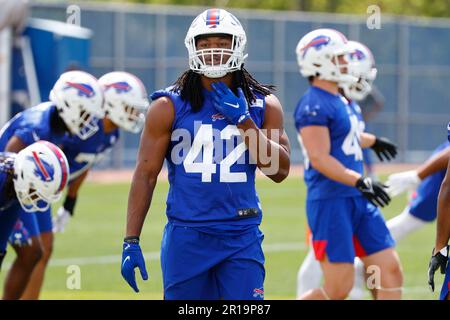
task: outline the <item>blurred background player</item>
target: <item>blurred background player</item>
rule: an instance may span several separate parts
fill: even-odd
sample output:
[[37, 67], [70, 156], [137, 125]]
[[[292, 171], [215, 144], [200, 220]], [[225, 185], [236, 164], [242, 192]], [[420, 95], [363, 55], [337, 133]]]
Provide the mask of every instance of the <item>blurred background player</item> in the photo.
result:
[[[355, 76], [355, 82], [341, 83], [340, 93], [347, 99], [349, 105], [357, 116], [361, 133], [365, 131], [365, 124], [363, 112], [359, 106], [359, 102], [367, 97], [371, 92], [377, 72], [375, 65], [375, 61], [371, 52], [366, 46], [361, 43], [354, 41], [348, 41], [348, 45], [349, 49], [347, 70], [349, 74]], [[308, 291], [319, 286], [322, 278], [322, 271], [320, 267], [320, 263], [314, 258], [314, 251], [310, 245], [310, 249], [301, 266], [297, 275], [297, 297], [301, 296]], [[393, 159], [397, 153], [397, 149], [395, 145], [386, 138], [375, 138], [376, 142], [369, 148], [363, 148], [363, 150], [368, 150], [373, 149], [381, 161]], [[356, 289], [351, 291], [350, 296], [351, 299], [358, 299], [362, 298], [363, 292], [362, 288], [363, 274], [364, 269], [362, 264], [356, 264], [357, 268], [355, 271], [355, 285]], [[357, 280], [360, 282], [359, 286], [356, 285]], [[364, 158], [367, 153], [363, 153]]]
[[[402, 275], [398, 256], [393, 248], [394, 242], [377, 207], [387, 205], [390, 200], [382, 185], [363, 175], [362, 152], [361, 148], [378, 145], [378, 139], [372, 135], [363, 133], [356, 113], [345, 98], [339, 94], [339, 86], [356, 83], [359, 78], [347, 72], [348, 63], [344, 57], [353, 51], [343, 34], [331, 29], [318, 29], [307, 34], [299, 42], [296, 51], [301, 74], [309, 78], [311, 86], [299, 102], [294, 115], [296, 127], [300, 135], [299, 140], [305, 150], [305, 181], [307, 185], [307, 200], [306, 207], [308, 224], [312, 232], [312, 244], [316, 259], [320, 261], [324, 277], [324, 283], [322, 287], [311, 290], [302, 295], [299, 299], [345, 299], [353, 286], [355, 256], [359, 256], [366, 265], [377, 265], [381, 272], [381, 287], [377, 288], [376, 297], [380, 299], [397, 299], [401, 298]], [[389, 148], [393, 145], [382, 143], [381, 149]]]
[[[82, 139], [78, 136], [66, 136], [62, 144], [63, 149], [68, 159], [71, 170], [71, 178], [63, 205], [58, 210], [49, 228], [55, 232], [63, 232], [68, 219], [73, 215], [79, 189], [92, 166], [100, 161], [109, 153], [119, 138], [119, 128], [135, 133], [140, 132], [145, 120], [145, 113], [149, 103], [146, 90], [141, 81], [133, 75], [125, 72], [111, 72], [99, 78], [98, 83], [104, 98], [102, 106], [105, 117], [98, 119], [96, 125], [99, 129], [91, 136], [86, 139]], [[50, 256], [45, 256], [46, 260], [35, 269], [22, 298], [29, 299], [38, 299], [41, 289], [47, 263]], [[44, 242], [44, 249], [46, 253], [52, 254], [53, 236], [50, 241]]]
[[[79, 71], [71, 71], [61, 75], [55, 84], [50, 95], [51, 102], [46, 102], [26, 110], [18, 114], [7, 123], [0, 131], [0, 151], [13, 152], [18, 152], [34, 142], [41, 140], [46, 140], [58, 145], [62, 145], [65, 137], [69, 135], [75, 135], [85, 140], [94, 134], [98, 129], [96, 117], [103, 115], [102, 106], [103, 99], [102, 92], [95, 77], [87, 73]], [[5, 281], [4, 292], [4, 297], [10, 299], [20, 299], [31, 275], [30, 270], [44, 269], [52, 252], [43, 248], [50, 248], [53, 241], [50, 206], [45, 211], [38, 214], [28, 213], [21, 211], [19, 217], [28, 231], [32, 242], [30, 246], [19, 246], [12, 244], [17, 256]]]
[[398, 241], [402, 239], [409, 234], [419, 229], [428, 223], [432, 222], [436, 219], [438, 198], [440, 187], [445, 176], [448, 162], [450, 158], [450, 142], [447, 141], [438, 146], [433, 152], [429, 159], [416, 169], [393, 174], [389, 176], [387, 181], [388, 191], [391, 196], [396, 196], [406, 191], [413, 192], [409, 203], [399, 215], [387, 221], [388, 226], [394, 239]]
[[[197, 16], [192, 23], [185, 38], [185, 44], [188, 50], [190, 69], [180, 76], [174, 86], [154, 93], [141, 139], [137, 163], [129, 195], [126, 234], [123, 247], [122, 264], [122, 276], [134, 290], [138, 292], [134, 270], [138, 266], [145, 281], [148, 277], [139, 243], [139, 238], [157, 179], [165, 158], [168, 162], [170, 188], [167, 200], [167, 215], [168, 219], [162, 240], [161, 261], [165, 299], [264, 299], [264, 285], [265, 271], [262, 247], [263, 235], [259, 228], [262, 217], [262, 210], [255, 187], [255, 171], [258, 166], [268, 177], [277, 182], [283, 181], [289, 173], [290, 155], [289, 141], [283, 127], [283, 113], [281, 104], [272, 93], [272, 87], [261, 85], [242, 67], [245, 59], [246, 34], [238, 19], [230, 13], [221, 9], [209, 9]], [[247, 135], [253, 134], [256, 141], [250, 144]], [[268, 151], [271, 157], [267, 158], [267, 153], [260, 150]], [[256, 145], [261, 146], [258, 153]], [[250, 157], [255, 160], [250, 164]]]
[[141, 80], [132, 74], [125, 72], [119, 72], [118, 71], [105, 74], [99, 79], [99, 83], [104, 93], [104, 99], [103, 108], [106, 116], [98, 122], [99, 129], [90, 139], [82, 140], [77, 137], [73, 137], [64, 141], [64, 150], [68, 158], [71, 169], [71, 179], [63, 206], [58, 209], [57, 215], [53, 220], [53, 232], [63, 232], [66, 224], [73, 214], [79, 188], [87, 175], [90, 168], [96, 163], [103, 160], [119, 139], [119, 128], [136, 134], [142, 131], [145, 120], [145, 116], [149, 103], [146, 90]]
[[[444, 280], [440, 295], [440, 300], [450, 300], [450, 265], [448, 262], [450, 231], [450, 179], [449, 174], [450, 162], [449, 160], [446, 173], [439, 192], [437, 211], [437, 221], [436, 225], [437, 227], [435, 245], [432, 251], [432, 256], [430, 260], [428, 272], [428, 284], [433, 292], [435, 288], [434, 279], [435, 272], [439, 270], [442, 274], [446, 274]], [[450, 122], [448, 125], [448, 139], [450, 142]]]
[[[56, 145], [44, 140], [32, 144], [16, 153], [8, 152], [0, 152], [0, 159], [0, 267], [6, 252], [6, 248], [9, 236], [18, 220], [19, 213], [25, 212], [28, 214], [39, 212], [36, 214], [47, 211], [51, 203], [58, 201], [68, 181], [69, 169], [67, 160], [63, 152]], [[20, 296], [19, 292], [5, 292], [4, 299], [18, 299]], [[22, 267], [29, 267], [28, 274], [31, 274], [34, 264], [30, 264]], [[38, 254], [27, 258], [32, 259], [34, 258], [36, 263], [40, 256]], [[20, 259], [16, 259], [15, 264], [20, 263]], [[22, 268], [22, 272], [27, 271]]]

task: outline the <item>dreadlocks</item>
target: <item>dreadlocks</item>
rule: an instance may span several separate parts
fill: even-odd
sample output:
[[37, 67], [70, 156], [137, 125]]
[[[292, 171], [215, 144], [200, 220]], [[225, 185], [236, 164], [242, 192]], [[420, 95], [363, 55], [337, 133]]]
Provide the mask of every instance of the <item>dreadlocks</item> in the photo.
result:
[[[202, 92], [201, 75], [191, 70], [188, 70], [181, 75], [175, 82], [173, 85], [172, 91], [179, 91], [182, 100], [189, 102], [194, 112], [199, 111], [203, 105], [204, 99]], [[241, 87], [248, 103], [250, 104], [256, 100], [254, 92], [257, 92], [265, 96], [270, 95], [275, 89], [275, 85], [269, 85], [261, 84], [255, 79], [251, 75], [243, 66], [240, 70], [233, 72], [232, 86], [231, 90], [237, 95], [237, 88]]]

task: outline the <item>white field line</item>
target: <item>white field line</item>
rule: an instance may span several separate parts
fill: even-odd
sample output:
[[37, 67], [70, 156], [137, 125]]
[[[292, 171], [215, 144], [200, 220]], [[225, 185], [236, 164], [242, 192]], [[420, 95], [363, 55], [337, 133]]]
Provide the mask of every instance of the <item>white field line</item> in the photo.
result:
[[[70, 265], [76, 265], [80, 266], [85, 265], [110, 264], [119, 264], [121, 259], [121, 255], [109, 255], [105, 256], [81, 257], [52, 259], [49, 264], [50, 267], [66, 267]], [[285, 243], [263, 244], [263, 249], [265, 253], [272, 253], [292, 251], [299, 251], [307, 249], [306, 244], [301, 242], [292, 242], [290, 243]], [[425, 284], [424, 286], [405, 287], [403, 293], [431, 293]], [[156, 261], [160, 259], [160, 251], [154, 251], [152, 252], [145, 252], [144, 255], [146, 261]], [[10, 268], [11, 264], [8, 262], [5, 266], [5, 270]]]

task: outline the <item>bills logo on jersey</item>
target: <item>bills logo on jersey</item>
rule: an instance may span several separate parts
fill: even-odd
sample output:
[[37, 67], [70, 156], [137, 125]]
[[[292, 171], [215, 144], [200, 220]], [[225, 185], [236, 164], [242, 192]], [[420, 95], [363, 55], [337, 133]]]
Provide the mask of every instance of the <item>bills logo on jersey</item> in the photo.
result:
[[126, 93], [130, 91], [133, 88], [126, 82], [115, 82], [117, 83], [113, 83], [105, 85], [105, 91], [109, 90], [111, 88], [115, 89], [118, 94], [122, 93]]
[[309, 48], [314, 48], [317, 50], [319, 50], [322, 46], [327, 45], [330, 41], [331, 40], [330, 37], [323, 35], [319, 35], [321, 36], [316, 37], [313, 39], [306, 45], [300, 50], [303, 51], [303, 57], [305, 56]]
[[215, 113], [217, 114], [213, 114], [211, 117], [212, 121], [215, 122], [217, 120], [224, 120], [225, 118], [226, 117], [219, 113]]
[[69, 82], [66, 82], [66, 87], [63, 89], [66, 90], [73, 88], [77, 90], [79, 96], [83, 96], [89, 98], [93, 97], [95, 94], [95, 92], [91, 86], [87, 84], [71, 82], [67, 81]]
[[31, 156], [28, 157], [28, 160], [32, 161], [35, 165], [35, 167], [34, 174], [42, 180], [47, 182], [53, 180], [54, 172], [54, 167], [41, 158], [39, 156], [37, 152], [33, 151]]
[[259, 297], [263, 299], [264, 297], [264, 292], [263, 288], [255, 288], [253, 291], [253, 297], [255, 298]]
[[206, 24], [209, 28], [216, 28], [220, 23], [220, 10], [218, 9], [211, 9], [207, 11]]

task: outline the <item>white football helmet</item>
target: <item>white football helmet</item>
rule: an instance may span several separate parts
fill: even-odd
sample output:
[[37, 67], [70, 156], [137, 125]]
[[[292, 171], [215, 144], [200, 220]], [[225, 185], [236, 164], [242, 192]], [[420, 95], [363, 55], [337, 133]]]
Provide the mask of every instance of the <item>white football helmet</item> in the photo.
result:
[[20, 204], [24, 210], [28, 212], [45, 211], [49, 208], [50, 204], [60, 199], [63, 190], [67, 184], [69, 177], [69, 166], [66, 157], [59, 147], [49, 142], [41, 140], [25, 148], [18, 153], [14, 162], [14, 177], [13, 181], [16, 194]]
[[375, 61], [372, 53], [366, 46], [359, 42], [349, 40], [348, 45], [351, 49], [347, 59], [349, 63], [347, 67], [348, 73], [352, 75], [357, 79], [355, 82], [347, 83], [342, 83], [341, 87], [344, 91], [346, 97], [359, 101], [364, 99], [372, 90], [372, 84], [375, 79], [377, 74], [377, 70], [375, 67]]
[[348, 42], [346, 37], [338, 31], [333, 29], [316, 29], [303, 36], [297, 45], [296, 50], [297, 60], [301, 73], [303, 77], [317, 76], [321, 79], [331, 81], [338, 83], [355, 81], [355, 77], [342, 70], [347, 66], [347, 63], [340, 63], [337, 57], [342, 56], [345, 58], [350, 49], [347, 45]]
[[145, 120], [145, 116], [149, 103], [145, 87], [139, 78], [127, 72], [110, 72], [99, 78], [99, 84], [103, 90], [104, 98], [104, 106], [105, 115], [118, 126], [130, 132], [137, 133], [142, 130]]
[[81, 139], [86, 140], [98, 131], [99, 128], [97, 123], [99, 119], [104, 117], [104, 113], [102, 108], [103, 100], [103, 96], [102, 91], [98, 83], [96, 78], [88, 73], [81, 71], [70, 71], [62, 74], [55, 84], [50, 93], [50, 99], [56, 106], [61, 117], [70, 131]]
[[[240, 22], [235, 16], [223, 9], [208, 9], [196, 17], [193, 21], [187, 33], [185, 40], [185, 46], [187, 47], [189, 55], [189, 63], [190, 69], [207, 77], [212, 78], [219, 78], [224, 76], [228, 73], [240, 70], [244, 61], [248, 55], [244, 53], [247, 41], [246, 34]], [[211, 35], [215, 34], [226, 34], [232, 36], [232, 44], [231, 49], [217, 48], [211, 48], [198, 50], [196, 46], [196, 41], [198, 36]], [[215, 64], [214, 58], [220, 62]]]

